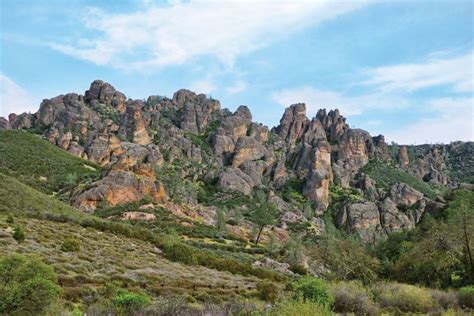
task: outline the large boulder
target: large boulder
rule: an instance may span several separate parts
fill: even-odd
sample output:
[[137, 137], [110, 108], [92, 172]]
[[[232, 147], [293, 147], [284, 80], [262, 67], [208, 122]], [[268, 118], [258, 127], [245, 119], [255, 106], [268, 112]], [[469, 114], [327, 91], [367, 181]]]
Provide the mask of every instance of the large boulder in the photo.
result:
[[218, 182], [218, 186], [221, 190], [228, 191], [237, 191], [242, 193], [246, 195], [250, 195], [255, 184], [252, 178], [241, 170], [237, 168], [228, 167], [220, 174]]
[[8, 120], [3, 117], [0, 117], [0, 130], [3, 130], [12, 129], [12, 128]]
[[73, 205], [84, 212], [88, 213], [92, 212], [100, 205], [114, 206], [139, 200], [145, 197], [150, 197], [153, 201], [157, 203], [165, 201], [167, 197], [163, 185], [152, 178], [138, 175], [131, 171], [111, 171], [103, 178], [95, 183], [89, 188], [84, 191], [75, 192], [73, 199]]
[[404, 183], [397, 183], [392, 186], [389, 193], [391, 200], [397, 205], [402, 205], [410, 207], [416, 203], [424, 197], [424, 195], [410, 186]]
[[264, 146], [258, 141], [254, 138], [246, 136], [242, 136], [244, 137], [240, 137], [236, 144], [235, 148], [235, 152], [232, 163], [233, 167], [239, 167], [243, 163], [247, 161], [257, 160], [262, 158], [265, 154], [266, 151]]
[[336, 222], [337, 226], [344, 229], [349, 233], [357, 235], [364, 241], [369, 242], [374, 241], [380, 237], [383, 233], [382, 226], [381, 226], [379, 210], [376, 204], [372, 202], [360, 202], [362, 203], [347, 204], [339, 211]]

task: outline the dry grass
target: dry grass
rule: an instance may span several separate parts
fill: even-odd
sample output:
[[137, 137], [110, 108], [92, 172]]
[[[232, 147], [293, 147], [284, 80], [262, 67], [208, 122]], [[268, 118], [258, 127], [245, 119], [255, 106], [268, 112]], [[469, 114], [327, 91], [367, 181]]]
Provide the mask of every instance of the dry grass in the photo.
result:
[[[60, 276], [60, 281], [68, 294], [89, 288], [98, 288], [111, 281], [119, 281], [126, 287], [140, 287], [152, 295], [173, 294], [184, 294], [193, 296], [198, 299], [209, 300], [250, 297], [256, 294], [255, 287], [258, 279], [254, 277], [246, 277], [225, 272], [218, 271], [199, 266], [190, 266], [167, 260], [160, 254], [160, 250], [150, 243], [82, 227], [72, 223], [60, 223], [20, 217], [15, 218], [15, 225], [20, 225], [26, 233], [26, 241], [20, 244], [13, 239], [9, 228], [11, 224], [6, 224], [7, 214], [0, 214], [0, 256], [15, 252], [28, 254], [33, 253], [40, 256], [54, 267], [56, 271]], [[61, 251], [61, 243], [68, 238], [74, 238], [80, 240], [82, 245], [80, 250], [74, 253]]]

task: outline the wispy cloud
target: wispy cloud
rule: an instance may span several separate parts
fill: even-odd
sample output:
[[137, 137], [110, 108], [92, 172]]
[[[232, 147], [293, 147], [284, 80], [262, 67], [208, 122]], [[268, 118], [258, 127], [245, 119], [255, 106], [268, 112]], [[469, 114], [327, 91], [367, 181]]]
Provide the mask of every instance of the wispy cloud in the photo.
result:
[[0, 116], [7, 117], [11, 113], [35, 112], [38, 104], [33, 96], [32, 96], [25, 90], [6, 75], [0, 73]]
[[95, 8], [90, 8], [83, 15], [83, 23], [85, 27], [94, 31], [97, 36], [91, 37], [73, 38], [70, 43], [61, 41], [49, 44], [54, 49], [77, 58], [101, 65], [109, 65], [114, 67], [139, 70], [148, 70], [158, 67], [183, 64], [198, 56], [213, 56], [228, 67], [232, 67], [237, 57], [266, 46], [272, 40], [276, 40], [306, 27], [330, 20], [366, 5], [370, 0], [336, 2], [327, 0], [275, 1], [229, 1], [224, 4], [219, 1], [192, 0], [187, 2], [173, 2], [160, 6], [148, 2], [132, 13], [107, 13]]
[[[408, 125], [401, 122], [395, 131], [386, 133], [387, 140], [405, 144], [422, 143], [449, 142], [455, 140], [474, 141], [473, 129], [474, 123], [474, 88], [473, 81], [474, 53], [470, 52], [462, 55], [454, 56], [437, 53], [431, 54], [425, 62], [417, 64], [403, 64], [373, 68], [355, 76], [367, 76], [371, 79], [356, 85], [362, 92], [358, 94], [346, 94], [340, 91], [324, 90], [311, 86], [305, 86], [275, 91], [271, 96], [273, 101], [285, 107], [293, 103], [302, 102], [307, 103], [308, 115], [314, 115], [319, 108], [339, 108], [344, 116], [362, 115], [371, 110], [379, 110], [379, 116], [395, 109], [402, 109], [407, 111], [405, 115], [409, 116], [409, 109], [416, 109], [424, 114], [413, 123]], [[440, 96], [429, 95], [414, 97], [414, 92], [418, 90], [438, 86], [446, 86], [450, 88]], [[383, 125], [383, 121], [367, 121], [366, 126], [376, 126]]]
[[209, 94], [214, 91], [216, 90], [216, 86], [213, 80], [211, 79], [205, 79], [201, 80], [198, 80], [191, 83], [190, 88], [193, 92], [200, 93]]
[[285, 89], [275, 92], [271, 96], [273, 101], [285, 107], [291, 104], [302, 102], [306, 103], [309, 116], [315, 115], [318, 109], [323, 108], [333, 109], [337, 108], [346, 116], [350, 116], [363, 114], [366, 110], [373, 109], [393, 109], [406, 107], [410, 105], [405, 99], [392, 95], [386, 95], [378, 93], [355, 96], [349, 96], [337, 91], [327, 90], [323, 90], [309, 86], [305, 86], [295, 88]]
[[451, 87], [452, 91], [461, 93], [474, 91], [474, 75], [473, 71], [474, 63], [474, 50], [466, 54], [448, 57], [443, 54], [434, 54], [426, 62], [418, 63], [410, 63], [387, 66], [380, 67], [368, 70], [365, 74], [370, 77], [364, 84], [375, 86], [384, 91], [392, 91], [411, 92], [426, 88], [441, 86], [446, 86]]
[[423, 118], [407, 126], [403, 126], [395, 131], [386, 135], [386, 140], [393, 141], [402, 144], [444, 143], [448, 143], [455, 140], [468, 141], [474, 141], [474, 108], [474, 98], [466, 97], [462, 98], [443, 98], [432, 100], [428, 102], [428, 108], [433, 109], [429, 117]]
[[232, 95], [232, 94], [236, 94], [242, 92], [246, 89], [247, 86], [245, 82], [241, 80], [240, 80], [236, 82], [231, 86], [230, 86], [225, 89], [226, 93]]

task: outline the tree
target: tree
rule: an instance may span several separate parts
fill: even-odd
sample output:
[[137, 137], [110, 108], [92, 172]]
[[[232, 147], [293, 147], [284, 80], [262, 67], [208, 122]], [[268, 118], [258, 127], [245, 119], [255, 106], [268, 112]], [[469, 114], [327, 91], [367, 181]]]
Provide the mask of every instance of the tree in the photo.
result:
[[225, 232], [226, 230], [225, 213], [224, 209], [219, 208], [216, 212], [216, 227], [220, 236], [222, 236]]
[[250, 213], [250, 220], [258, 225], [258, 233], [254, 244], [258, 244], [259, 240], [260, 240], [261, 234], [265, 226], [275, 224], [277, 220], [278, 216], [278, 210], [274, 204], [266, 202], [263, 199], [256, 203], [256, 207], [254, 211]]
[[19, 243], [23, 242], [24, 241], [26, 237], [24, 232], [20, 226], [17, 226], [15, 229], [13, 236], [14, 239]]
[[52, 267], [46, 264], [40, 259], [17, 254], [14, 254], [0, 259], [0, 314], [36, 315], [41, 314], [48, 306], [56, 301], [60, 292], [60, 288], [57, 284], [57, 277]]
[[287, 249], [288, 247], [288, 258], [287, 258], [290, 265], [298, 265], [302, 263], [303, 261], [303, 255], [304, 257], [303, 250], [304, 248], [302, 238], [299, 236], [292, 236], [288, 242]]
[[474, 281], [474, 260], [472, 251], [474, 235], [473, 230], [474, 232], [474, 193], [466, 190], [459, 190], [454, 192], [453, 200], [449, 203], [448, 214], [448, 223], [451, 225], [449, 230], [451, 237], [463, 245], [465, 256], [467, 260], [466, 274], [469, 281]]

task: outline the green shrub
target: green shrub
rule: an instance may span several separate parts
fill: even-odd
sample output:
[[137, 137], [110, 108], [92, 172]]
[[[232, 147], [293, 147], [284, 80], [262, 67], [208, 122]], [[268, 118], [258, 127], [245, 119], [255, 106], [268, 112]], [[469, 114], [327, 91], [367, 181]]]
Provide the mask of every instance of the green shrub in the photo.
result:
[[19, 243], [23, 242], [24, 241], [26, 237], [24, 232], [20, 226], [17, 226], [15, 229], [13, 236], [14, 239]]
[[65, 252], [76, 252], [80, 251], [81, 245], [81, 241], [77, 239], [73, 238], [68, 238], [62, 243], [61, 248], [61, 250]]
[[280, 289], [278, 285], [273, 282], [266, 280], [262, 280], [264, 281], [259, 281], [257, 284], [257, 289], [259, 297], [263, 300], [269, 302], [274, 302], [278, 297], [280, 293]]
[[303, 316], [312, 316], [316, 315], [321, 316], [325, 316], [334, 315], [329, 309], [328, 307], [324, 306], [312, 301], [307, 300], [301, 299], [287, 299], [280, 302], [276, 305], [275, 311], [274, 315], [283, 316], [296, 316], [294, 315]]
[[377, 306], [373, 301], [372, 298], [366, 288], [361, 284], [355, 281], [343, 282], [334, 283], [331, 287], [331, 290], [335, 300], [333, 310], [339, 313], [354, 313], [358, 315], [379, 315], [379, 310]]
[[423, 313], [427, 313], [434, 309], [436, 305], [430, 293], [427, 289], [411, 285], [396, 283], [382, 283], [375, 286], [373, 291], [375, 295], [375, 298], [381, 307], [392, 311], [401, 312]]
[[194, 247], [189, 246], [179, 241], [166, 241], [161, 247], [161, 249], [166, 258], [173, 261], [176, 261], [191, 265], [198, 265], [198, 259]]
[[0, 314], [36, 315], [41, 313], [49, 306], [57, 300], [60, 292], [60, 287], [56, 285], [57, 277], [53, 269], [38, 258], [15, 254], [0, 259]]
[[334, 299], [332, 295], [329, 287], [324, 280], [311, 277], [303, 277], [294, 284], [294, 298], [302, 298], [319, 304], [320, 305], [330, 307], [334, 303]]
[[306, 267], [301, 264], [294, 264], [290, 265], [289, 269], [293, 272], [300, 275], [307, 275], [308, 273], [308, 271]]
[[366, 247], [358, 240], [350, 238], [330, 238], [319, 245], [313, 248], [313, 255], [319, 260], [325, 263], [331, 271], [334, 278], [338, 280], [359, 280], [366, 284], [373, 282], [377, 277], [377, 271], [379, 270], [380, 264], [378, 260], [370, 255]]
[[423, 193], [426, 196], [432, 199], [436, 198], [437, 194], [429, 184], [420, 180], [401, 169], [396, 166], [390, 164], [385, 162], [379, 161], [371, 161], [359, 170], [359, 174], [363, 173], [367, 174], [376, 181], [377, 185], [387, 190], [389, 190], [394, 184], [399, 183], [404, 183]]
[[6, 222], [6, 223], [11, 224], [15, 223], [14, 222], [14, 218], [10, 215], [8, 215]]
[[474, 308], [474, 286], [469, 286], [461, 288], [460, 288], [458, 292], [459, 304], [462, 306], [470, 308]]
[[149, 297], [143, 294], [124, 291], [119, 293], [113, 298], [112, 302], [113, 306], [119, 310], [129, 312], [135, 312], [147, 307], [152, 303]]

